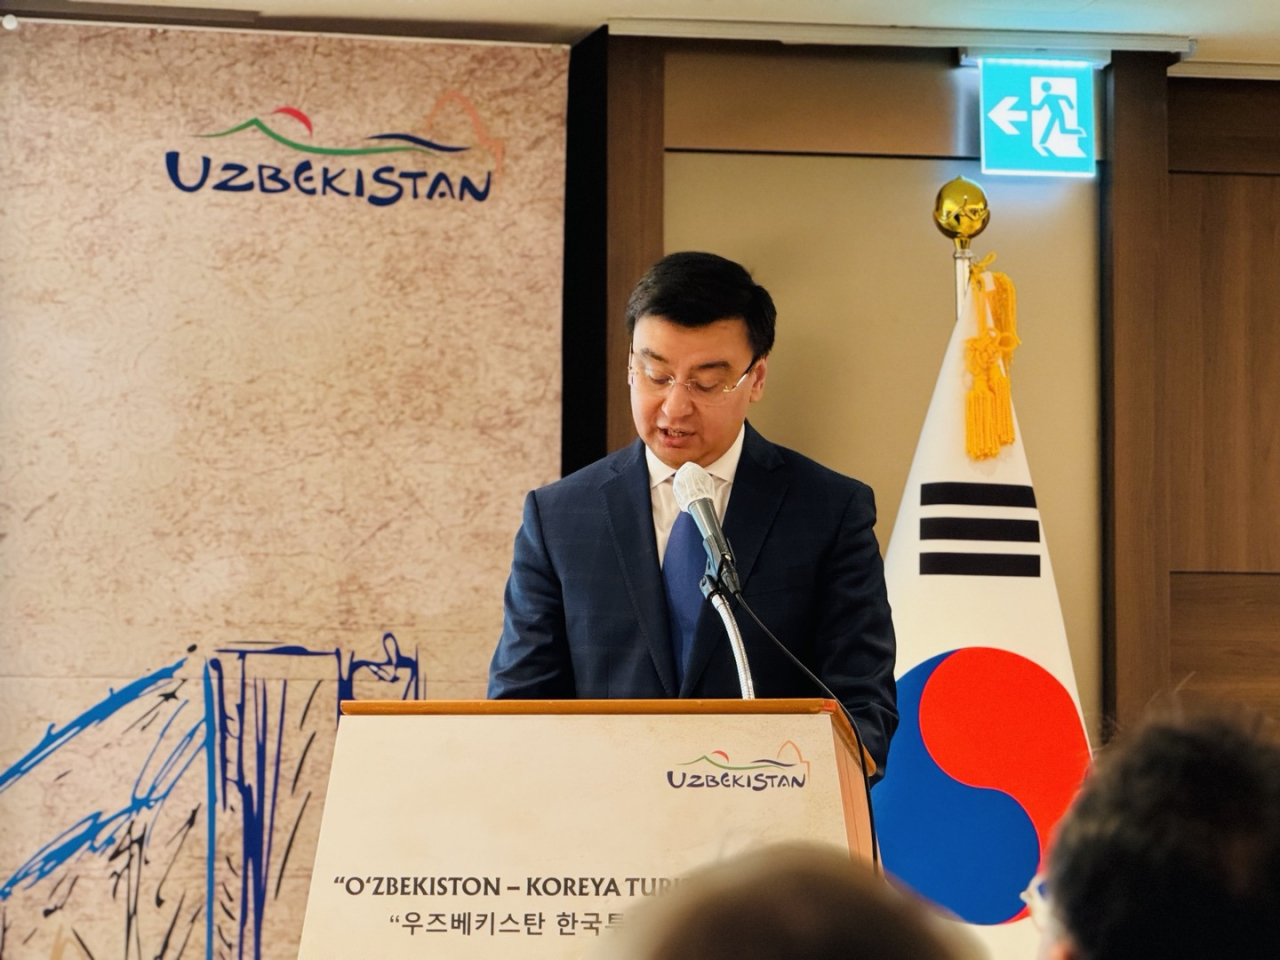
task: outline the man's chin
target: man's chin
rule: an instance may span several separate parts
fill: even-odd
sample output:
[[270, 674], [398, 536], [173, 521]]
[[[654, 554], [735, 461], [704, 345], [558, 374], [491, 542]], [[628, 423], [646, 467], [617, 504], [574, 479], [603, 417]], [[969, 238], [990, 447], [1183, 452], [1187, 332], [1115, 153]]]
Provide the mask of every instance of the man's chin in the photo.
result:
[[662, 431], [658, 431], [645, 440], [650, 450], [657, 458], [670, 467], [677, 469], [685, 463], [697, 460], [700, 449], [693, 434], [680, 437], [674, 437]]

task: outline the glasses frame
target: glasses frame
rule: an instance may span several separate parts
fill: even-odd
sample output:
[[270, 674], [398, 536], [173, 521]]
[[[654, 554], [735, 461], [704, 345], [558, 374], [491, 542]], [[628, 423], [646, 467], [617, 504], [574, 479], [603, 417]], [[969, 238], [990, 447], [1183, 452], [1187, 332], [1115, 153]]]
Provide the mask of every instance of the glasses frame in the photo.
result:
[[[705, 403], [710, 402], [714, 405], [725, 402], [729, 396], [738, 389], [755, 367], [759, 359], [759, 356], [753, 358], [744, 372], [732, 385], [724, 386], [718, 394], [704, 395], [695, 395], [692, 388], [693, 380], [681, 380], [673, 376], [666, 378], [665, 385], [653, 395], [667, 395], [677, 385], [683, 386], [691, 402], [696, 403]], [[632, 387], [636, 385], [637, 368], [634, 363], [634, 350], [629, 352], [628, 367], [628, 379]], [[651, 383], [653, 378], [649, 377]]]
[[1043, 873], [1037, 873], [1031, 880], [1026, 889], [1019, 894], [1019, 898], [1027, 905], [1028, 913], [1034, 927], [1041, 932], [1048, 930], [1051, 919], [1051, 913], [1047, 895], [1047, 876]]

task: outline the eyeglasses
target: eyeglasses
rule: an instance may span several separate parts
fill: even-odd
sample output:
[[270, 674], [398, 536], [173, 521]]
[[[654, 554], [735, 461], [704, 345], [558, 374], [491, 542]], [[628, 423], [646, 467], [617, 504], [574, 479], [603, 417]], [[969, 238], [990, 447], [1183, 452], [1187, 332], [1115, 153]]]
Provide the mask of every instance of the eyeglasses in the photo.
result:
[[677, 379], [667, 371], [649, 366], [633, 359], [629, 364], [629, 383], [643, 394], [653, 396], [666, 396], [675, 385], [685, 386], [691, 400], [703, 406], [712, 406], [725, 403], [739, 386], [744, 382], [755, 366], [756, 358], [737, 380], [731, 382], [726, 378], [718, 378], [709, 375], [682, 380]]
[[1021, 900], [1027, 904], [1029, 914], [1033, 924], [1038, 930], [1045, 931], [1050, 925], [1050, 909], [1047, 896], [1047, 879], [1045, 875], [1038, 873], [1031, 880], [1027, 888], [1019, 895]]

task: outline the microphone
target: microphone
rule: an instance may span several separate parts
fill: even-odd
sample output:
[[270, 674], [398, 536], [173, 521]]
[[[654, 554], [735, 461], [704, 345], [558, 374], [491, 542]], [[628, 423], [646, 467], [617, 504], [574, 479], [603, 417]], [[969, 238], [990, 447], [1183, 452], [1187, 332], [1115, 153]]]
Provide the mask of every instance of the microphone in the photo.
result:
[[714, 481], [704, 468], [694, 462], [686, 462], [676, 472], [674, 482], [674, 496], [681, 510], [690, 513], [703, 539], [703, 545], [708, 557], [711, 574], [731, 596], [740, 597], [741, 590], [733, 554], [716, 514], [714, 499]]

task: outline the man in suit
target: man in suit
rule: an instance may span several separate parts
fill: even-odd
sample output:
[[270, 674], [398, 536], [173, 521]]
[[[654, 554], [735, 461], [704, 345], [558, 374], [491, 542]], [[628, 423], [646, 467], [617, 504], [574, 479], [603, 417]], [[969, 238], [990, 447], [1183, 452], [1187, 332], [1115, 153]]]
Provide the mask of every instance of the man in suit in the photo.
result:
[[[631, 403], [637, 442], [527, 496], [506, 591], [504, 628], [489, 670], [491, 698], [735, 698], [741, 694], [730, 644], [710, 602], [676, 598], [697, 589], [697, 574], [664, 584], [688, 546], [672, 489], [672, 475], [686, 461], [702, 465], [714, 479], [716, 509], [736, 558], [744, 601], [782, 643], [838, 696], [855, 718], [865, 746], [881, 773], [897, 717], [893, 675], [895, 643], [877, 541], [872, 490], [764, 438], [745, 421], [748, 407], [763, 395], [777, 314], [770, 297], [740, 265], [712, 254], [688, 252], [669, 255], [653, 266], [633, 291], [627, 311]], [[821, 694], [748, 616], [738, 616], [757, 697], [807, 697]]]

